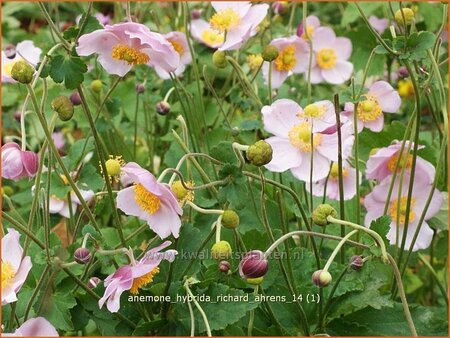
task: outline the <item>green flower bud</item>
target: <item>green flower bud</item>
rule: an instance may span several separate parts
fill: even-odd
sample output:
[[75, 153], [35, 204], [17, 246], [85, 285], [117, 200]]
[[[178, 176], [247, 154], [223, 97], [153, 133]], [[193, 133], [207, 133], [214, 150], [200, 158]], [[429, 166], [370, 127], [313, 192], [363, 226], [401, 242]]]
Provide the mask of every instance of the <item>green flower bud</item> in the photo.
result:
[[94, 92], [99, 93], [102, 91], [103, 84], [101, 80], [93, 80], [91, 83], [90, 87]]
[[54, 111], [58, 113], [59, 118], [63, 121], [67, 121], [71, 119], [74, 113], [74, 109], [72, 101], [67, 97], [65, 96], [59, 96], [54, 98], [51, 102], [51, 106]]
[[213, 63], [215, 67], [220, 68], [224, 68], [227, 66], [226, 53], [223, 51], [216, 51], [213, 55]]
[[69, 97], [63, 96], [59, 96], [54, 98], [51, 102], [51, 106], [54, 111], [58, 113], [59, 118], [63, 121], [67, 121], [71, 119], [74, 113], [74, 107], [72, 102]]
[[13, 188], [9, 186], [5, 186], [1, 188], [2, 192], [2, 194], [6, 195], [7, 196], [12, 196], [12, 195], [14, 192]]
[[[399, 25], [402, 25], [403, 23], [403, 15], [404, 17], [405, 23], [406, 25], [410, 25], [412, 22], [414, 18], [414, 12], [412, 9], [408, 8], [404, 8], [396, 11], [395, 15], [395, 19]], [[403, 14], [402, 16], [402, 12], [403, 10]]]
[[330, 223], [328, 221], [327, 218], [328, 216], [337, 217], [337, 213], [336, 211], [331, 205], [327, 204], [319, 204], [314, 210], [312, 214], [312, 219], [314, 223], [320, 226], [324, 226]]
[[237, 228], [240, 222], [239, 216], [238, 215], [235, 211], [231, 210], [225, 210], [222, 216], [222, 225], [225, 227], [229, 229], [233, 229]]
[[261, 277], [257, 278], [250, 278], [246, 279], [247, 283], [251, 284], [252, 285], [259, 285], [263, 282], [264, 278], [265, 277]]
[[278, 57], [279, 53], [278, 49], [275, 46], [271, 45], [267, 45], [264, 49], [262, 53], [262, 57], [264, 61], [266, 61], [270, 62], [274, 60]]
[[270, 162], [272, 159], [273, 152], [270, 144], [263, 140], [261, 140], [251, 145], [250, 145], [246, 152], [246, 157], [248, 161], [252, 164], [256, 166], [262, 166]]
[[232, 251], [230, 244], [226, 241], [219, 241], [213, 245], [211, 250], [212, 256], [215, 259], [220, 261], [229, 259], [231, 257]]
[[331, 282], [332, 281], [332, 277], [330, 273], [327, 271], [322, 270], [318, 270], [314, 272], [312, 276], [312, 281], [316, 286], [320, 288], [328, 286]]
[[188, 194], [189, 192], [190, 191], [185, 188], [180, 180], [177, 180], [176, 182], [175, 180], [171, 186], [171, 189], [175, 196], [178, 200], [183, 200]]
[[29, 63], [23, 60], [19, 60], [21, 61], [16, 61], [11, 70], [11, 77], [18, 82], [24, 84], [28, 84], [32, 82], [33, 77], [35, 70]]
[[111, 176], [116, 176], [120, 174], [121, 168], [121, 162], [117, 159], [113, 158], [109, 158], [105, 163], [106, 170], [108, 175]]

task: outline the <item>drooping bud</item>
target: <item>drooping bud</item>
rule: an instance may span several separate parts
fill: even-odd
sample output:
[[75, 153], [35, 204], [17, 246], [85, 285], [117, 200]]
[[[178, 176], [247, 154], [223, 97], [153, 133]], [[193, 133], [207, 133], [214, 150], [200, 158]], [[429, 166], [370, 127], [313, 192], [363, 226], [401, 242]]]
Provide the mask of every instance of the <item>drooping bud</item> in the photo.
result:
[[231, 264], [227, 261], [224, 260], [219, 262], [219, 270], [223, 273], [228, 273], [229, 269], [230, 271]]
[[74, 109], [72, 101], [66, 96], [59, 96], [54, 98], [51, 102], [51, 106], [54, 111], [57, 112], [59, 118], [63, 121], [67, 121], [71, 119], [74, 113]]
[[35, 70], [29, 63], [23, 60], [22, 60], [15, 62], [11, 70], [11, 77], [18, 82], [24, 84], [28, 84], [32, 82], [33, 77]]
[[213, 55], [213, 63], [215, 67], [220, 68], [226, 68], [227, 65], [226, 54], [224, 51], [219, 51], [218, 49]]
[[4, 48], [4, 52], [5, 56], [9, 59], [14, 59], [16, 55], [16, 49], [15, 45], [11, 44], [7, 44]]
[[252, 145], [250, 145], [246, 152], [246, 157], [248, 161], [252, 164], [256, 166], [262, 166], [268, 163], [272, 160], [273, 151], [271, 145], [264, 140], [260, 140]]
[[212, 246], [211, 253], [213, 258], [217, 260], [225, 260], [230, 258], [232, 253], [232, 250], [230, 244], [226, 241], [219, 241]]
[[328, 221], [327, 218], [328, 216], [337, 217], [337, 212], [331, 205], [327, 204], [319, 204], [314, 210], [312, 214], [312, 219], [314, 223], [320, 226], [324, 226], [330, 223]]
[[202, 11], [203, 10], [197, 9], [193, 9], [191, 12], [191, 17], [193, 20], [200, 19]]
[[331, 282], [332, 281], [332, 277], [330, 273], [327, 271], [322, 270], [318, 270], [314, 272], [312, 276], [312, 281], [316, 286], [320, 288], [328, 286]]
[[93, 278], [90, 278], [87, 284], [88, 288], [93, 289], [95, 288], [102, 282], [100, 278], [96, 277], [91, 277]]
[[70, 96], [70, 100], [74, 106], [80, 105], [81, 103], [81, 99], [78, 93], [79, 92], [73, 92]]
[[252, 250], [244, 255], [240, 263], [239, 268], [239, 272], [241, 277], [248, 280], [249, 279], [263, 277], [267, 272], [269, 267], [268, 264], [268, 260], [264, 257], [264, 253], [259, 250]]
[[31, 151], [25, 151], [21, 149], [19, 145], [13, 142], [8, 142], [2, 146], [1, 150], [2, 156], [2, 177], [6, 179], [18, 180], [25, 177], [31, 178], [35, 176], [38, 170], [39, 162], [39, 158], [37, 154]]
[[91, 257], [91, 255], [90, 251], [86, 248], [79, 248], [75, 250], [74, 255], [74, 259], [77, 263], [82, 264], [86, 264], [90, 261]]
[[[413, 21], [414, 17], [414, 12], [412, 9], [408, 8], [404, 8], [397, 10], [395, 13], [395, 19], [398, 24], [401, 25], [402, 25], [404, 21], [406, 25], [410, 25]], [[403, 11], [403, 16], [402, 14]], [[404, 20], [403, 18], [404, 16]]]
[[102, 81], [97, 79], [98, 80], [93, 80], [90, 85], [91, 89], [96, 93], [100, 93], [102, 91], [103, 85]]
[[271, 45], [267, 45], [264, 49], [262, 53], [262, 57], [264, 61], [270, 62], [274, 60], [278, 57], [279, 53], [278, 49], [275, 46]]
[[297, 27], [296, 34], [298, 37], [302, 37], [304, 32], [304, 26], [303, 22], [302, 23], [301, 21]]
[[231, 210], [225, 210], [222, 216], [222, 225], [227, 228], [230, 229], [234, 229], [238, 227], [240, 222], [239, 216], [235, 211]]
[[349, 265], [353, 270], [357, 271], [361, 270], [364, 264], [364, 262], [362, 256], [358, 255], [353, 255], [350, 259]]
[[144, 92], [145, 91], [145, 87], [144, 84], [140, 83], [136, 85], [135, 89], [138, 94], [140, 94]]
[[161, 101], [156, 104], [156, 112], [160, 115], [167, 115], [170, 111], [171, 107], [169, 103], [165, 101]]

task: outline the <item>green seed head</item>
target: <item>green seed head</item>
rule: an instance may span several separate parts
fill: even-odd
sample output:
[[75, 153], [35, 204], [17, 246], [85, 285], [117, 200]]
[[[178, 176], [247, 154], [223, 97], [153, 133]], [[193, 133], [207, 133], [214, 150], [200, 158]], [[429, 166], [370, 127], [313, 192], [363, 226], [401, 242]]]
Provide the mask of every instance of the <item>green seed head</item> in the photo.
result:
[[211, 250], [212, 256], [215, 259], [220, 261], [229, 259], [231, 257], [232, 251], [230, 244], [226, 241], [219, 241], [213, 245]]
[[33, 77], [35, 70], [29, 63], [23, 60], [21, 60], [16, 62], [13, 66], [11, 70], [11, 77], [18, 82], [24, 84], [28, 84], [32, 82]]
[[225, 210], [222, 216], [222, 225], [227, 228], [232, 229], [234, 229], [238, 227], [240, 220], [238, 215], [235, 211], [231, 210]]
[[324, 226], [330, 223], [328, 221], [327, 218], [328, 216], [337, 217], [337, 213], [336, 211], [331, 205], [327, 204], [319, 204], [314, 210], [312, 214], [312, 219], [314, 223], [320, 226]]
[[54, 98], [51, 102], [51, 106], [54, 111], [58, 114], [59, 118], [63, 121], [67, 121], [71, 119], [74, 113], [74, 109], [73, 104], [69, 97], [65, 96], [59, 96]]
[[274, 46], [270, 45], [267, 45], [264, 49], [262, 53], [262, 57], [264, 61], [266, 61], [270, 62], [274, 60], [278, 57], [279, 53], [278, 49]]
[[262, 166], [270, 162], [272, 159], [273, 152], [270, 144], [263, 140], [259, 140], [248, 148], [246, 152], [246, 156], [248, 161], [252, 164], [256, 166]]
[[213, 64], [218, 68], [224, 68], [227, 66], [226, 53], [223, 51], [216, 51], [213, 55]]

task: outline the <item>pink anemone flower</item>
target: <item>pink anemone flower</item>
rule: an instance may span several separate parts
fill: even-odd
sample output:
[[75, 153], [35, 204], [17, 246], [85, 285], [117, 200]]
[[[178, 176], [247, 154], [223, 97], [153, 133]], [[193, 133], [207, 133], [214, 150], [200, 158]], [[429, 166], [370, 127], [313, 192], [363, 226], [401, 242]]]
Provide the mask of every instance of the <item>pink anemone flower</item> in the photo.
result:
[[[331, 166], [330, 171], [328, 177], [320, 180], [316, 182], [312, 185], [312, 191], [313, 195], [322, 197], [325, 191], [327, 198], [339, 201], [340, 200], [339, 179], [339, 170], [337, 162], [333, 162]], [[350, 166], [344, 162], [342, 170], [343, 176], [343, 190], [344, 200], [349, 200], [353, 198], [356, 194], [356, 169]], [[310, 187], [308, 183], [305, 186], [308, 192], [310, 191]], [[362, 176], [359, 172], [359, 182], [361, 183]]]
[[154, 276], [159, 272], [159, 265], [163, 259], [167, 260], [171, 262], [175, 259], [177, 252], [176, 250], [168, 250], [164, 252], [159, 252], [163, 249], [171, 245], [171, 241], [166, 241], [158, 247], [151, 249], [145, 254], [143, 258], [136, 262], [134, 261], [130, 264], [119, 268], [112, 274], [107, 277], [104, 282], [105, 288], [105, 292], [103, 296], [98, 302], [99, 308], [102, 308], [105, 302], [107, 303], [107, 309], [112, 313], [117, 312], [120, 308], [120, 298], [122, 293], [129, 290], [131, 294], [138, 294], [140, 289], [149, 283], [153, 281]]
[[[70, 206], [74, 214], [77, 208], [81, 203], [77, 196], [76, 196], [75, 192], [71, 191], [70, 196], [70, 201], [66, 198], [59, 198], [55, 196], [50, 196], [49, 201], [49, 213], [54, 214], [59, 214], [66, 218], [70, 218]], [[84, 200], [88, 203], [93, 199], [95, 195], [94, 191], [90, 190], [85, 190], [79, 189], [80, 192]]]
[[[313, 166], [312, 179], [313, 182], [323, 179], [328, 175], [330, 165], [332, 161], [337, 161], [337, 155], [338, 143], [337, 132], [329, 134], [321, 133], [320, 128], [317, 128], [313, 120], [300, 117], [299, 114], [302, 110], [300, 106], [291, 100], [285, 99], [275, 101], [271, 106], [264, 106], [262, 109], [263, 121], [265, 130], [275, 135], [265, 140], [272, 146], [273, 152], [273, 156], [271, 161], [266, 166], [267, 169], [274, 172], [282, 172], [290, 170], [294, 177], [306, 182], [310, 181], [311, 164]], [[343, 125], [341, 128], [343, 140], [343, 155], [345, 159], [350, 153], [354, 138], [348, 125]]]
[[28, 320], [21, 325], [14, 333], [10, 334], [6, 333], [2, 333], [2, 336], [23, 337], [59, 337], [58, 333], [53, 325], [43, 317], [37, 317]]
[[320, 27], [320, 21], [318, 17], [313, 15], [306, 17], [306, 24], [302, 22], [298, 25], [296, 35], [306, 40], [311, 39], [316, 31], [316, 29]]
[[[180, 76], [184, 71], [186, 66], [192, 62], [192, 59], [187, 40], [186, 34], [178, 31], [174, 31], [164, 35], [164, 38], [172, 44], [175, 50], [180, 56], [180, 61], [178, 67], [175, 69], [174, 74], [176, 76]], [[170, 74], [165, 70], [159, 66], [155, 66], [155, 70], [158, 75], [161, 79], [170, 79]]]
[[[381, 148], [376, 151], [376, 153], [370, 156], [367, 162], [366, 171], [366, 177], [369, 179], [375, 179], [380, 181], [391, 175], [395, 171], [396, 164], [400, 156], [400, 161], [397, 168], [398, 175], [405, 167], [405, 173], [410, 173], [412, 164], [413, 156], [411, 152], [407, 156], [407, 152], [410, 146], [409, 141], [406, 141], [404, 147], [402, 155], [400, 153], [402, 142], [400, 141], [396, 141], [387, 147]], [[418, 156], [417, 155], [415, 171], [417, 173], [423, 173], [423, 176], [428, 178], [428, 182], [430, 185], [433, 181], [435, 176], [435, 168], [431, 163]], [[423, 149], [424, 145], [419, 145], [417, 149]], [[411, 144], [411, 148], [412, 150], [415, 144]]]
[[[376, 81], [369, 88], [368, 93], [363, 95], [365, 99], [359, 102], [357, 112], [357, 126], [358, 132], [362, 131], [364, 127], [368, 128], [374, 132], [379, 132], [383, 129], [384, 123], [384, 117], [383, 112], [388, 113], [393, 113], [397, 112], [401, 104], [401, 99], [397, 91], [388, 83], [384, 81]], [[354, 103], [346, 103], [344, 109], [344, 115], [348, 116], [350, 121], [353, 121], [354, 107]]]
[[224, 42], [224, 34], [210, 27], [209, 23], [202, 19], [195, 19], [191, 21], [190, 30], [192, 37], [201, 43], [211, 48], [215, 49], [221, 46]]
[[318, 27], [315, 31], [312, 37], [312, 44], [315, 55], [314, 59], [316, 61], [311, 70], [311, 83], [318, 84], [316, 83], [326, 82], [332, 84], [341, 84], [350, 79], [353, 69], [353, 64], [347, 61], [350, 58], [352, 50], [352, 44], [350, 39], [343, 37], [336, 37], [335, 33], [330, 27]]
[[372, 16], [369, 17], [369, 20], [368, 20], [370, 24], [379, 34], [383, 34], [386, 29], [388, 28], [389, 24], [389, 20], [385, 18], [378, 19], [380, 18], [377, 17], [372, 15]]
[[8, 233], [2, 238], [1, 255], [2, 262], [1, 263], [1, 269], [2, 283], [1, 287], [2, 305], [15, 302], [17, 301], [17, 294], [24, 283], [32, 266], [31, 260], [30, 256], [22, 257], [23, 251], [19, 241], [20, 234], [15, 229], [8, 229]]
[[175, 196], [166, 184], [159, 183], [153, 175], [148, 171], [140, 167], [137, 163], [129, 162], [121, 169], [125, 174], [134, 184], [131, 186], [121, 190], [117, 195], [117, 207], [128, 215], [135, 216], [142, 220], [146, 221], [151, 229], [163, 239], [171, 235], [178, 239], [181, 223], [181, 219], [182, 211]]
[[38, 170], [39, 162], [39, 158], [37, 154], [31, 151], [26, 151], [21, 149], [19, 145], [13, 142], [8, 142], [2, 146], [1, 150], [2, 156], [2, 177], [7, 179], [11, 179], [16, 181], [21, 179], [25, 177], [31, 178], [35, 176]]
[[33, 41], [26, 40], [19, 42], [16, 46], [10, 45], [6, 46], [5, 50], [2, 50], [2, 59], [1, 68], [2, 82], [16, 83], [16, 82], [11, 76], [11, 72], [13, 67], [15, 63], [19, 61], [24, 60], [33, 66], [36, 66], [39, 62], [40, 57], [42, 50], [34, 45]]
[[[388, 214], [392, 219], [387, 237], [392, 245], [400, 246], [402, 240], [404, 229], [404, 225], [406, 221], [408, 193], [410, 177], [409, 174], [405, 174], [401, 185], [401, 178], [397, 178], [394, 184], [388, 208]], [[421, 216], [424, 211], [427, 200], [432, 188], [426, 175], [416, 173], [411, 198], [409, 214], [409, 221], [406, 238], [405, 246], [405, 250], [409, 249], [418, 226]], [[365, 224], [368, 228], [372, 221], [384, 215], [384, 209], [391, 179], [387, 178], [374, 188], [372, 192], [365, 197], [364, 204], [367, 210], [365, 220]], [[413, 251], [429, 247], [433, 236], [433, 232], [426, 221], [433, 217], [439, 210], [443, 202], [442, 194], [436, 189], [434, 189], [430, 205], [425, 211], [424, 221], [421, 225], [416, 242], [414, 244]]]
[[[272, 88], [275, 89], [279, 88], [288, 77], [293, 74], [303, 73], [308, 69], [310, 49], [308, 43], [302, 39], [296, 36], [293, 36], [288, 38], [278, 38], [273, 40], [270, 44], [278, 49], [279, 53], [278, 57], [272, 62], [272, 73], [271, 80]], [[269, 62], [264, 62], [262, 68], [263, 74], [266, 84], [268, 83], [269, 75]], [[313, 65], [316, 63], [313, 59]]]
[[268, 4], [261, 4], [253, 5], [247, 1], [236, 1], [232, 2], [220, 1], [215, 1], [210, 3], [216, 12], [210, 19], [209, 23], [212, 28], [220, 32], [225, 34], [225, 41], [219, 48], [219, 50], [234, 50], [240, 48], [244, 42], [257, 33], [257, 27], [264, 19], [267, 14], [269, 6]]
[[152, 32], [144, 25], [132, 22], [128, 22], [111, 25], [106, 25], [104, 29], [97, 30], [80, 37], [77, 52], [81, 56], [87, 56], [95, 53], [99, 54], [98, 61], [108, 73], [123, 76], [129, 72], [134, 65], [144, 64], [154, 67], [159, 67], [168, 72], [175, 71], [179, 64], [180, 56], [175, 50], [172, 44], [165, 39], [161, 34]]

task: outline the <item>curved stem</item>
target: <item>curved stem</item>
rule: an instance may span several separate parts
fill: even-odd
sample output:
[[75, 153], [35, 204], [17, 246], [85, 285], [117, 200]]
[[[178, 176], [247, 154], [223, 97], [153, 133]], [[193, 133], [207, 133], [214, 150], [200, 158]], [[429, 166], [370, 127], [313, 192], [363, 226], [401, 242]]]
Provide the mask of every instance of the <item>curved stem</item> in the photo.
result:
[[344, 237], [342, 239], [338, 244], [333, 251], [331, 255], [327, 261], [323, 269], [323, 271], [328, 271], [328, 270], [337, 254], [349, 238], [358, 232], [358, 230], [353, 230]]
[[206, 315], [204, 311], [196, 299], [189, 287], [188, 283], [187, 282], [184, 285], [184, 289], [185, 287], [186, 291], [191, 298], [197, 308], [201, 314], [202, 317], [205, 325], [208, 337], [212, 337], [211, 329]]

